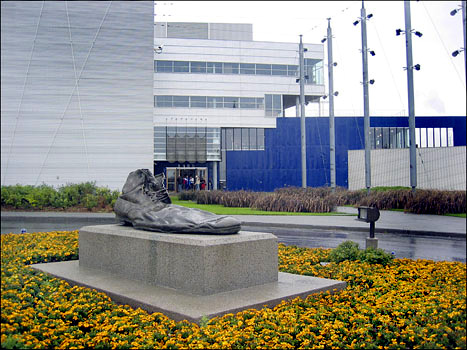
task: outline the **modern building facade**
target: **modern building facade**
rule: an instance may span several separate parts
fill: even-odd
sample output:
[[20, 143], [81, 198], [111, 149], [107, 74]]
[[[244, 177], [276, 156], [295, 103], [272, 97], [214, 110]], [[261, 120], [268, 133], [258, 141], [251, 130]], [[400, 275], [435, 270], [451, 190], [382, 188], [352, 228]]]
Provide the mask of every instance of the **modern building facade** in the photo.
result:
[[[139, 168], [152, 168], [155, 173], [165, 172], [168, 190], [177, 190], [177, 178], [185, 175], [202, 177], [211, 189], [270, 191], [280, 187], [301, 185], [301, 169], [298, 66], [299, 62], [299, 43], [253, 42], [252, 24], [239, 24], [154, 22], [154, 3], [149, 1], [2, 1], [1, 16], [1, 184], [58, 185], [94, 181], [97, 185], [121, 190], [129, 172]], [[329, 121], [327, 117], [306, 115], [307, 186], [328, 186], [330, 182], [329, 149]], [[336, 185], [351, 188], [358, 177], [359, 167], [352, 166], [350, 152], [364, 149], [363, 117], [336, 117]], [[466, 116], [453, 117], [416, 117], [417, 143], [420, 148], [446, 148], [466, 145]], [[371, 117], [373, 148], [378, 151], [407, 148], [408, 117]], [[324, 45], [305, 43], [305, 102], [316, 103], [325, 95], [323, 60]], [[285, 117], [285, 109], [296, 106], [295, 117]]]
[[38, 185], [44, 183], [56, 186], [95, 180], [97, 185], [121, 190], [129, 172], [139, 168], [151, 168], [153, 163], [153, 67], [154, 3], [149, 1], [1, 1], [1, 185], [25, 184]]
[[[299, 93], [298, 74], [298, 53], [298, 43], [261, 42], [253, 41], [252, 25], [240, 24], [160, 22], [155, 24], [154, 99], [154, 119], [156, 172], [166, 171], [169, 190], [175, 189], [177, 178], [185, 174], [209, 178], [213, 188], [226, 187], [228, 174], [228, 150], [241, 150], [245, 152], [265, 152], [265, 132], [277, 128], [277, 118], [283, 117], [285, 109], [297, 105]], [[314, 102], [324, 95], [323, 67], [324, 49], [322, 44], [305, 44], [305, 102]]]

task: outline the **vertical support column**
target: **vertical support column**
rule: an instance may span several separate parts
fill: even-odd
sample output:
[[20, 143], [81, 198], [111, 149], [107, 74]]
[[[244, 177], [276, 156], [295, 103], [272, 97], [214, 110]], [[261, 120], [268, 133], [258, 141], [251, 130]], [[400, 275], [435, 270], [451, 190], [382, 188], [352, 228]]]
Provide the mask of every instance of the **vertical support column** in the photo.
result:
[[409, 120], [409, 137], [410, 159], [410, 184], [412, 188], [412, 192], [415, 192], [417, 184], [417, 172], [415, 138], [415, 115], [414, 94], [413, 71], [412, 42], [410, 4], [408, 0], [404, 0], [405, 20], [406, 47], [407, 65], [408, 98]]
[[304, 84], [304, 52], [302, 40], [302, 35], [300, 35], [299, 54], [300, 80], [299, 78], [300, 86], [300, 93], [301, 117], [300, 121], [301, 141], [301, 166], [302, 184], [302, 188], [307, 188], [307, 179], [306, 156], [306, 134], [305, 111], [305, 107]]
[[328, 64], [329, 86], [329, 118], [330, 152], [330, 183], [332, 192], [335, 192], [336, 188], [336, 178], [335, 155], [335, 136], [334, 105], [333, 70], [332, 43], [332, 31], [330, 25], [330, 18], [328, 18], [327, 38], [328, 48]]
[[297, 96], [296, 99], [296, 116], [297, 118], [300, 117], [300, 96]]
[[218, 163], [217, 161], [213, 161], [212, 163], [213, 173], [213, 188], [211, 189], [216, 190], [218, 189], [218, 174], [217, 167]]
[[369, 104], [368, 76], [367, 40], [366, 23], [366, 11], [364, 7], [362, 1], [361, 18], [362, 51], [363, 79], [364, 110], [364, 129], [365, 151], [365, 185], [367, 189], [368, 194], [370, 193], [371, 183], [371, 169], [370, 136], [370, 127]]

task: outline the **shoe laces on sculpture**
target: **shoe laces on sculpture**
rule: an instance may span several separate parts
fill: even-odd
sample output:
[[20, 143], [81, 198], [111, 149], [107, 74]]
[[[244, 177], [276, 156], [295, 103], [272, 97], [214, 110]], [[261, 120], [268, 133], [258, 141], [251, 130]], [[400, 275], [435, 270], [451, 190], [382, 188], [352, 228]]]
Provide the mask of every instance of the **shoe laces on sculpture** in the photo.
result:
[[149, 197], [153, 202], [161, 202], [171, 204], [171, 200], [166, 189], [165, 189], [162, 178], [154, 180], [149, 177], [147, 177], [143, 185], [143, 193]]

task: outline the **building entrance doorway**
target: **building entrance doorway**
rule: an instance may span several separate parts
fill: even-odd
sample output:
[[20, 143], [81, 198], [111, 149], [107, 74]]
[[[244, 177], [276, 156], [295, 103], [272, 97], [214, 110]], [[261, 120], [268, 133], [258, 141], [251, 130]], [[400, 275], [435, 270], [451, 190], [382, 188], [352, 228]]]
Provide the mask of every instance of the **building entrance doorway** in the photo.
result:
[[[177, 192], [189, 190], [197, 190], [208, 189], [208, 171], [207, 167], [195, 167], [191, 168], [183, 167], [166, 167], [166, 187], [169, 192]], [[196, 182], [197, 176], [199, 179], [199, 186], [196, 186]], [[184, 179], [188, 180], [188, 184], [183, 181]], [[190, 178], [194, 179], [192, 183], [190, 183]]]

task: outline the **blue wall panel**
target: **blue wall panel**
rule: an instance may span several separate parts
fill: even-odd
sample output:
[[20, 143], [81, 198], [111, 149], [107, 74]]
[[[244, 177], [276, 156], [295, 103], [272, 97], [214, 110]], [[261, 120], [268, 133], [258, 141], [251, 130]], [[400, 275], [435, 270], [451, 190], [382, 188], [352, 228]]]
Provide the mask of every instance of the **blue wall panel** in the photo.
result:
[[[301, 163], [300, 118], [278, 118], [277, 123], [277, 129], [265, 129], [265, 151], [227, 151], [227, 190], [235, 190], [272, 191], [277, 188], [289, 186], [301, 187]], [[330, 186], [329, 153], [329, 123], [327, 118], [306, 118], [307, 164], [307, 185], [311, 187]], [[336, 186], [348, 187], [348, 150], [364, 149], [363, 117], [336, 117], [335, 121], [336, 159]], [[454, 131], [454, 146], [460, 146], [466, 145], [466, 117], [416, 117], [416, 127], [452, 127]], [[370, 127], [408, 127], [408, 117], [371, 117], [370, 122]]]

